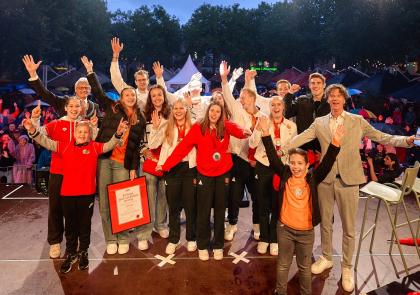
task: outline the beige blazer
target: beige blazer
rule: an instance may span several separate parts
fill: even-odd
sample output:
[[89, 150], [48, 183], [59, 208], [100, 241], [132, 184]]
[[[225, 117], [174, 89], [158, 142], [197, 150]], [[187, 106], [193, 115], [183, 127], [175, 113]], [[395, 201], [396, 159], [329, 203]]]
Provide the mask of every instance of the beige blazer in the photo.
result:
[[[407, 137], [390, 135], [377, 130], [370, 125], [362, 116], [353, 114], [346, 112], [344, 118], [344, 124], [345, 134], [341, 144], [341, 148], [334, 165], [332, 169], [325, 179], [324, 183], [331, 183], [335, 178], [338, 173], [346, 185], [358, 185], [366, 182], [359, 150], [359, 144], [363, 137], [367, 137], [373, 141], [383, 144], [389, 144], [393, 146], [404, 147], [409, 147], [406, 141]], [[320, 141], [322, 157], [324, 156], [332, 139], [332, 135], [329, 127], [330, 113], [328, 115], [316, 118], [309, 128], [300, 134], [294, 137], [287, 148], [293, 148], [298, 147], [316, 138]]]

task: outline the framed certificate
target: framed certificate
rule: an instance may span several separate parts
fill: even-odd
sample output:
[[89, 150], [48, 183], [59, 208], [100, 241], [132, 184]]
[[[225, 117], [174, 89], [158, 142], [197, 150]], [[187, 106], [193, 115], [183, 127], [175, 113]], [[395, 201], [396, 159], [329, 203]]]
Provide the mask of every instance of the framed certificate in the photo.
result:
[[131, 180], [110, 184], [107, 186], [109, 203], [110, 214], [112, 233], [114, 234], [140, 226], [146, 224], [150, 223], [150, 215], [145, 176], [142, 176], [131, 181]]

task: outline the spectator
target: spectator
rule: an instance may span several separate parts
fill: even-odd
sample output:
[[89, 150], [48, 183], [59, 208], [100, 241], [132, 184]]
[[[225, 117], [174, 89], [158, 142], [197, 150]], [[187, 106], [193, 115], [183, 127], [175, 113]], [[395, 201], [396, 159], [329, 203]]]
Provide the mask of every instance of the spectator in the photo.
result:
[[416, 122], [416, 115], [414, 111], [414, 107], [412, 106], [411, 105], [408, 109], [407, 113], [405, 115], [404, 119], [407, 124], [412, 125]]
[[35, 150], [33, 144], [29, 143], [29, 138], [25, 135], [21, 135], [19, 138], [19, 143], [16, 147], [15, 151], [15, 155], [16, 161], [13, 166], [13, 177], [14, 183], [25, 183], [32, 184], [32, 166], [35, 160]]
[[15, 148], [15, 146], [13, 142], [10, 138], [8, 134], [4, 134], [1, 136], [0, 151], [0, 182], [3, 183], [11, 183], [12, 181], [12, 173], [11, 166], [12, 168], [14, 161], [15, 163], [15, 159], [13, 156]]
[[368, 157], [367, 161], [369, 165], [369, 172], [371, 180], [374, 181], [381, 183], [390, 183], [394, 181], [400, 175], [402, 171], [399, 162], [398, 158], [395, 154], [391, 153], [387, 153], [384, 158], [384, 162], [383, 163], [385, 168], [380, 172], [379, 176], [376, 175], [372, 158]]
[[399, 107], [397, 107], [393, 112], [393, 113], [392, 117], [395, 125], [401, 125], [402, 123], [402, 113]]

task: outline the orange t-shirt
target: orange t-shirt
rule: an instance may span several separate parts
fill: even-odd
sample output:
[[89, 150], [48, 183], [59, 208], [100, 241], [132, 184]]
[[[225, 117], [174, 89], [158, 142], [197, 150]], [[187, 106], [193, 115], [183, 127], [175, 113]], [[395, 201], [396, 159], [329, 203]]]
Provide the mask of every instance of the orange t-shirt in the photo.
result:
[[282, 206], [281, 210], [280, 221], [287, 226], [296, 230], [309, 230], [313, 228], [312, 221], [312, 208], [310, 188], [307, 182], [305, 177], [299, 178], [290, 177], [286, 183], [284, 193]]
[[125, 153], [126, 151], [128, 139], [129, 131], [129, 129], [127, 129], [124, 133], [121, 139], [123, 142], [123, 143], [120, 147], [119, 143], [113, 150], [110, 159], [120, 163], [124, 164]]

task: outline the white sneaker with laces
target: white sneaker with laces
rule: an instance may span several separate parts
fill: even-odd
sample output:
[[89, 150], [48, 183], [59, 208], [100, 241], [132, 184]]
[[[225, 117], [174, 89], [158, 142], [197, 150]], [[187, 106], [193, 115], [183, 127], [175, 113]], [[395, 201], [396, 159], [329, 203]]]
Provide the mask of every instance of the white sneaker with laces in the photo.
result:
[[270, 255], [274, 256], [278, 256], [278, 244], [276, 243], [270, 243]]
[[257, 251], [259, 254], [263, 254], [267, 253], [267, 249], [269, 245], [269, 243], [259, 241], [257, 247]]
[[173, 243], [168, 243], [167, 247], [166, 248], [165, 253], [169, 255], [172, 254], [174, 254], [176, 250], [179, 245], [179, 242], [175, 244]]
[[188, 241], [187, 244], [187, 251], [189, 252], [193, 252], [197, 250], [197, 245], [196, 241]]
[[126, 244], [119, 244], [118, 247], [118, 254], [123, 255], [121, 254], [126, 254], [129, 250], [129, 243], [124, 243]]
[[237, 225], [234, 225], [228, 224], [225, 230], [224, 237], [225, 240], [228, 241], [232, 241], [234, 237], [234, 235], [237, 231]]
[[333, 267], [333, 262], [326, 259], [326, 258], [321, 255], [317, 261], [312, 264], [311, 269], [312, 274], [319, 274], [325, 271], [325, 270]]
[[107, 254], [112, 255], [117, 253], [118, 249], [118, 245], [115, 243], [110, 243], [106, 245], [108, 246], [107, 247], [106, 250]]
[[61, 247], [60, 243], [56, 243], [58, 244], [54, 244], [50, 245], [49, 255], [51, 259], [59, 258], [61, 254]]
[[343, 289], [347, 292], [352, 292], [354, 289], [354, 281], [352, 269], [350, 268], [343, 267], [342, 270], [342, 285]]
[[253, 224], [253, 235], [255, 240], [259, 240], [260, 236], [260, 228], [259, 224]]
[[149, 248], [148, 243], [148, 241], [146, 240], [139, 240], [138, 243], [138, 249], [142, 251], [147, 250]]
[[214, 249], [213, 251], [214, 259], [217, 260], [223, 260], [223, 249]]
[[205, 261], [209, 260], [209, 254], [207, 249], [203, 250], [198, 250], [199, 258], [200, 260]]
[[169, 230], [167, 229], [162, 229], [158, 231], [158, 234], [161, 236], [159, 237], [165, 238], [165, 239], [169, 237]]

